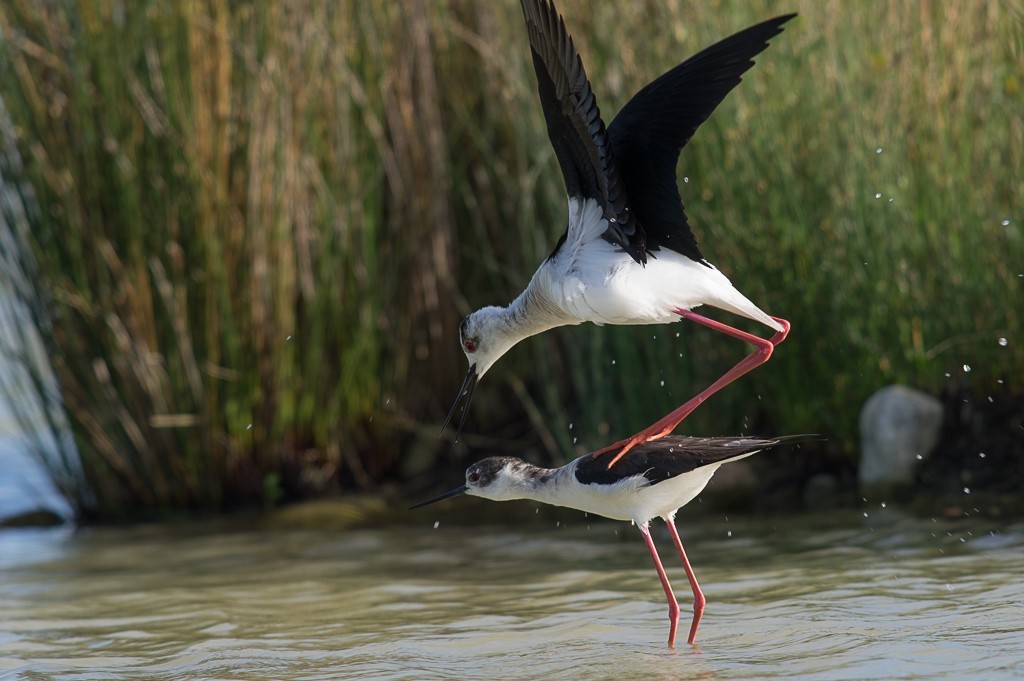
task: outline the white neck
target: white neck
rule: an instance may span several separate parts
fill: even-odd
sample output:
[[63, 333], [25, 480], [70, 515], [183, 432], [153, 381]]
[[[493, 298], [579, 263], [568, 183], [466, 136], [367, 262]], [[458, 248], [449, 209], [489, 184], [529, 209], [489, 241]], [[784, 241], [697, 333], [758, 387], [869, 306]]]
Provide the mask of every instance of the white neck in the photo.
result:
[[569, 317], [560, 309], [550, 301], [539, 282], [542, 273], [538, 271], [524, 291], [505, 308], [500, 308], [499, 316], [506, 326], [506, 332], [510, 338], [514, 338], [513, 344], [528, 337], [535, 335], [556, 327], [577, 322]]

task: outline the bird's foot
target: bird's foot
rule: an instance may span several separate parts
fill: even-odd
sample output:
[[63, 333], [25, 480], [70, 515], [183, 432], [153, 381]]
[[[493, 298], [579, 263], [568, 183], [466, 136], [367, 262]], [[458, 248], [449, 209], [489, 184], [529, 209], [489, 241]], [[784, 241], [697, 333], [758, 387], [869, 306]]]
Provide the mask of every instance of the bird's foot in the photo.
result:
[[617, 452], [608, 463], [607, 468], [609, 469], [623, 457], [627, 453], [635, 447], [643, 444], [649, 441], [658, 439], [670, 433], [673, 429], [655, 428], [648, 428], [628, 438], [622, 440], [598, 450], [593, 453], [593, 457], [597, 458], [605, 454], [613, 452]]
[[596, 451], [593, 453], [593, 457], [597, 458], [605, 454], [613, 452], [617, 452], [612, 458], [608, 465], [609, 469], [629, 451], [634, 447], [647, 441], [643, 439], [639, 439], [635, 436], [620, 441]]

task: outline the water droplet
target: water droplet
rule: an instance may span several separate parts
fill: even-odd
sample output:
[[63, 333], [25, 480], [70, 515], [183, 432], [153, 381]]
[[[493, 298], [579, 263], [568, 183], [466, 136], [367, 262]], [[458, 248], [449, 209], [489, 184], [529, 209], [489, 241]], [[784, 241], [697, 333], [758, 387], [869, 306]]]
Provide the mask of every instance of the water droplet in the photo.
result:
[[689, 183], [689, 178], [688, 176], [684, 176], [683, 180], [685, 184], [686, 183]]
[[866, 512], [864, 512], [863, 515], [863, 517], [868, 518], [869, 516], [870, 515]]
[[967, 373], [971, 372], [971, 368], [970, 365], [966, 364], [963, 365], [963, 370], [966, 374]]
[[664, 387], [665, 383], [664, 380], [661, 380], [660, 383], [660, 387]]
[[573, 439], [573, 444], [576, 444], [579, 438], [574, 436]]
[[291, 341], [293, 337], [292, 335], [288, 335], [286, 338], [287, 341]]
[[438, 529], [440, 522], [436, 520], [433, 526], [434, 529]]
[[917, 454], [916, 457], [917, 460], [923, 460], [923, 455], [921, 454]]
[[253, 424], [251, 423], [249, 423], [246, 428], [247, 431], [252, 430], [253, 426]]
[[568, 426], [568, 429], [571, 430], [573, 429], [574, 425], [573, 421], [572, 423], [571, 421]]
[[982, 452], [979, 452], [979, 458], [986, 458], [986, 453]]
[[882, 152], [882, 147], [877, 147], [875, 151], [876, 154], [881, 154]]
[[1004, 337], [1000, 337], [998, 340], [998, 344], [1001, 346], [1006, 347], [1008, 344], [1008, 340]]
[[944, 372], [944, 376], [948, 378], [950, 377], [950, 373], [946, 372], [945, 374]]
[[612, 359], [614, 360], [611, 360], [611, 364], [614, 365], [616, 364], [616, 360]]
[[876, 193], [875, 195], [875, 199], [880, 199], [882, 196], [882, 194], [880, 193]]
[[617, 222], [617, 219], [613, 217], [609, 219], [609, 222], [614, 224], [615, 223]]
[[1009, 226], [1010, 224], [1010, 220], [1008, 219], [1004, 219], [1001, 224], [1003, 225], [1001, 226]]
[[965, 487], [964, 486], [963, 491], [966, 494], [970, 494], [971, 492], [970, 488], [969, 487]]
[[732, 536], [732, 532], [733, 531], [729, 530], [727, 532], [727, 537], [731, 538]]
[[886, 508], [887, 506], [886, 502], [881, 502], [881, 504], [880, 504], [882, 508]]

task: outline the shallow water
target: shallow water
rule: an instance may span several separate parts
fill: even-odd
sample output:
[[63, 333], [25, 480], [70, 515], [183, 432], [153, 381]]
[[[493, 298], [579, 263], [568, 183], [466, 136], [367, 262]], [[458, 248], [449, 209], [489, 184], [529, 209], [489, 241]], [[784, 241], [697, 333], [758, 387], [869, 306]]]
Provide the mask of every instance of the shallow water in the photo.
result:
[[[954, 521], [914, 519], [882, 511], [750, 520], [681, 517], [680, 529], [709, 602], [695, 646], [666, 647], [667, 611], [658, 580], [635, 527], [576, 516], [569, 524], [537, 519], [513, 527], [466, 527], [445, 520], [435, 529], [429, 512], [412, 518], [415, 527], [339, 532], [193, 527], [0, 532], [0, 678], [67, 679], [175, 679], [670, 678], [1024, 678], [1024, 526], [970, 518]], [[683, 607], [679, 637], [684, 640], [690, 618], [690, 593], [666, 533], [659, 528], [655, 536]]]

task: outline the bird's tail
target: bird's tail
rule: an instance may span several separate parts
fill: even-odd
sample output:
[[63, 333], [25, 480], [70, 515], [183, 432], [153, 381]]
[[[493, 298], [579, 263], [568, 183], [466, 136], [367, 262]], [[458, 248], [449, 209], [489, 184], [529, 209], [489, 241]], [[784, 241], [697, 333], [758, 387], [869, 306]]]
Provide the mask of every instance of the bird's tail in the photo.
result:
[[713, 301], [706, 303], [712, 306], [759, 322], [778, 332], [784, 331], [784, 327], [763, 311], [736, 289], [732, 288], [728, 295], [724, 295]]

